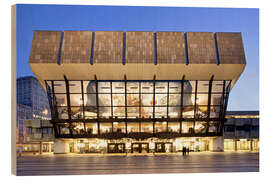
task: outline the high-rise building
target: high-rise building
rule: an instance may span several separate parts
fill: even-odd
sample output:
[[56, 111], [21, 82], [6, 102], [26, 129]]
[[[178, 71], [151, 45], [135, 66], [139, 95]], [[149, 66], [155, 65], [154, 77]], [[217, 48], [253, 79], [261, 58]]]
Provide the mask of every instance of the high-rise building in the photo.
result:
[[54, 153], [83, 152], [117, 153], [178, 152], [187, 147], [192, 151], [224, 151], [223, 130], [229, 94], [231, 90], [243, 71], [246, 64], [241, 33], [179, 32], [129, 32], [99, 31], [95, 32], [87, 31], [34, 31], [32, 46], [29, 62], [31, 68], [48, 95], [56, 141], [54, 142]]
[[22, 152], [42, 152], [42, 150], [45, 152], [52, 152], [51, 144], [53, 143], [53, 132], [52, 126], [50, 122], [51, 116], [50, 109], [46, 92], [42, 87], [39, 82], [35, 77], [31, 76], [21, 77], [17, 79], [17, 131], [17, 138], [16, 140], [17, 144], [17, 148], [22, 148]]

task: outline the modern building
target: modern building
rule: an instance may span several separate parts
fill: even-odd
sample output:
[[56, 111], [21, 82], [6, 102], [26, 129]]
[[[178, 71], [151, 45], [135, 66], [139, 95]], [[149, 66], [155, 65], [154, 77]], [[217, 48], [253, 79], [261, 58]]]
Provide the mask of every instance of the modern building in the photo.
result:
[[259, 111], [228, 111], [226, 114], [226, 118], [227, 120], [224, 126], [224, 150], [227, 151], [259, 151]]
[[25, 105], [31, 107], [32, 119], [40, 119], [49, 120], [51, 119], [50, 108], [46, 92], [42, 87], [39, 82], [35, 77], [31, 76], [27, 76], [25, 77], [21, 77], [17, 79], [17, 103]]
[[29, 63], [32, 70], [48, 95], [55, 137], [54, 148], [55, 153], [79, 152], [84, 153], [96, 152], [103, 153], [119, 153], [180, 152], [184, 146], [193, 151], [224, 151], [223, 127], [226, 120], [225, 116], [230, 91], [245, 68], [246, 63], [242, 41], [241, 33], [181, 32], [148, 32], [92, 31], [34, 31], [32, 46]]
[[17, 107], [16, 130], [16, 144], [21, 144], [25, 142], [24, 136], [25, 137], [26, 130], [24, 126], [24, 121], [32, 118], [32, 110], [30, 106], [25, 105], [17, 103]]
[[47, 94], [38, 81], [35, 77], [31, 76], [21, 77], [17, 79], [17, 136], [16, 143], [17, 149], [21, 148], [23, 152], [35, 152], [42, 153], [42, 148], [44, 152], [50, 152], [51, 148], [50, 147], [54, 140], [52, 126], [49, 120], [51, 119], [50, 107], [49, 106]]

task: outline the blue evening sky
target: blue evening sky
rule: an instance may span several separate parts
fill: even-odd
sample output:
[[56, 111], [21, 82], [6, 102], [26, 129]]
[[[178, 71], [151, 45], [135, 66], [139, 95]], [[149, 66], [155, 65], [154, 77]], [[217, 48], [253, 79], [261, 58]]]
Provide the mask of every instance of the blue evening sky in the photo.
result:
[[243, 40], [247, 64], [245, 70], [231, 91], [229, 99], [228, 110], [259, 110], [259, 9], [235, 8], [197, 8], [175, 7], [149, 7], [115, 6], [84, 6], [80, 5], [76, 6], [66, 5], [17, 5], [17, 77], [33, 75], [28, 63], [31, 47], [31, 43], [34, 30], [88, 30], [97, 31], [101, 30], [108, 31], [177, 31], [214, 32], [241, 32]]

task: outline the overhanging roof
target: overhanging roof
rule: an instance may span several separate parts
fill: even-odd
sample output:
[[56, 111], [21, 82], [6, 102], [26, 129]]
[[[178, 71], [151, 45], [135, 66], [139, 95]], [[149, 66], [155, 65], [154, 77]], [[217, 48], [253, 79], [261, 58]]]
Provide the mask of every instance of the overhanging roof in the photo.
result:
[[30, 67], [41, 83], [43, 84], [45, 80], [60, 80], [64, 79], [64, 75], [71, 80], [93, 80], [95, 74], [99, 80], [122, 80], [125, 74], [128, 80], [151, 80], [155, 74], [157, 80], [181, 80], [184, 74], [186, 80], [209, 80], [213, 74], [215, 80], [232, 80], [232, 86], [244, 70], [246, 63], [242, 41], [241, 33], [222, 33], [200, 32], [139, 32], [99, 31], [95, 32], [87, 31], [35, 31], [32, 44], [31, 54], [29, 60]]

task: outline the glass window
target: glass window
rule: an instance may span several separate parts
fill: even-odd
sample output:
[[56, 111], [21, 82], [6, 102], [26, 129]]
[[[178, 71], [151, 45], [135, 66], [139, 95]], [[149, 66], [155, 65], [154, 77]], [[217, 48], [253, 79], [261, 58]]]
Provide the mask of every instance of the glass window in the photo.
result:
[[192, 105], [193, 105], [194, 99], [194, 95], [192, 94], [183, 94], [183, 106]]
[[193, 92], [194, 94], [195, 91], [196, 81], [192, 81], [186, 80], [185, 79], [183, 89], [183, 93], [192, 93]]
[[128, 107], [127, 109], [128, 117], [130, 118], [134, 118], [139, 117], [139, 107]]
[[123, 122], [113, 122], [113, 132], [124, 133], [125, 133], [125, 123]]
[[197, 106], [196, 114], [196, 118], [207, 118], [207, 112], [208, 106]]
[[81, 107], [71, 107], [71, 118], [74, 119], [82, 119], [83, 117], [83, 108]]
[[167, 106], [167, 94], [155, 94], [155, 102], [157, 106]]
[[208, 105], [208, 94], [199, 94], [198, 92], [197, 96], [197, 100], [196, 101], [197, 105]]
[[102, 117], [107, 118], [112, 116], [111, 111], [111, 107], [99, 107], [99, 111], [100, 117]]
[[180, 106], [181, 104], [181, 95], [179, 94], [170, 94], [169, 97], [169, 106]]
[[154, 132], [153, 131], [153, 122], [148, 123], [150, 122], [142, 122], [141, 125], [141, 132], [150, 133]]
[[142, 97], [141, 101], [142, 99], [142, 106], [153, 106], [153, 94], [142, 94], [141, 97], [142, 95], [141, 99]]
[[139, 132], [139, 123], [127, 123], [127, 133], [132, 133]]
[[112, 92], [115, 93], [124, 93], [125, 91], [125, 83], [123, 82], [112, 82]]
[[81, 135], [85, 133], [84, 126], [84, 125], [85, 124], [81, 123], [75, 122], [77, 123], [72, 123], [71, 127], [73, 135], [79, 135], [80, 134]]
[[56, 105], [59, 106], [67, 106], [67, 103], [66, 94], [55, 94], [56, 101]]
[[194, 106], [184, 106], [183, 109], [183, 113], [182, 114], [183, 118], [194, 118]]
[[212, 92], [218, 92], [222, 93], [223, 91], [223, 81], [213, 81], [212, 84]]
[[167, 107], [155, 107], [155, 117], [157, 118], [166, 117], [167, 115]]
[[139, 93], [139, 82], [127, 82], [127, 93]]
[[196, 121], [195, 124], [195, 133], [206, 133], [207, 126], [207, 122], [203, 121]]
[[214, 132], [216, 133], [217, 132], [219, 123], [218, 122], [210, 121], [209, 123], [209, 127], [208, 132], [211, 132], [209, 133]]
[[98, 93], [110, 93], [111, 91], [110, 82], [98, 82]]
[[177, 132], [178, 133], [180, 129], [180, 123], [178, 122], [168, 122], [168, 132]]
[[145, 118], [148, 118], [153, 117], [153, 107], [142, 107], [141, 110], [141, 116]]
[[107, 133], [111, 133], [112, 131], [112, 123], [100, 123], [100, 133], [102, 134]]
[[175, 118], [180, 117], [180, 107], [169, 107], [169, 117], [171, 118]]
[[113, 113], [114, 117], [125, 117], [125, 107], [113, 107]]
[[112, 95], [113, 99], [113, 106], [125, 106], [125, 95], [123, 94], [114, 94]]
[[222, 99], [222, 94], [212, 94], [211, 97], [211, 105], [222, 105], [223, 104]]
[[61, 135], [66, 134], [70, 134], [69, 128], [69, 124], [67, 123], [60, 123], [62, 124], [57, 124], [58, 128], [59, 128], [59, 132]]
[[193, 127], [194, 129], [193, 125], [194, 127], [194, 122], [182, 122], [182, 133], [193, 133], [193, 129], [194, 131]]
[[220, 114], [221, 107], [219, 106], [211, 106], [210, 109], [210, 118], [218, 118]]
[[197, 90], [198, 93], [203, 92], [204, 93], [208, 93], [209, 89], [209, 81], [198, 81], [198, 85]]
[[96, 94], [84, 94], [84, 106], [96, 106]]
[[98, 134], [98, 127], [97, 123], [85, 123], [86, 134], [90, 134], [88, 135], [93, 134]]
[[[99, 101], [99, 106], [111, 106], [111, 95], [109, 94], [100, 94], [98, 95], [99, 99], [98, 98]], [[115, 107], [115, 104], [114, 105]]]
[[68, 119], [69, 118], [68, 115], [68, 108], [66, 107], [57, 107], [58, 114], [58, 118], [61, 119]]
[[155, 88], [155, 93], [167, 93], [168, 89], [168, 82], [158, 82], [157, 80]]
[[127, 94], [127, 106], [139, 106], [139, 94]]
[[69, 92], [72, 93], [81, 93], [81, 81], [69, 81]]
[[169, 92], [172, 93], [179, 93], [180, 95], [181, 91], [181, 82], [169, 82]]
[[156, 133], [163, 132], [167, 132], [167, 122], [163, 121], [165, 122], [155, 122], [155, 131]]
[[141, 92], [144, 93], [153, 93], [153, 82], [141, 82]]
[[65, 81], [54, 81], [54, 93], [66, 93], [66, 86]]
[[95, 93], [96, 92], [96, 88], [95, 81], [83, 81], [83, 89], [84, 93]]
[[73, 106], [82, 106], [83, 102], [82, 98], [82, 94], [70, 94], [70, 105]]

